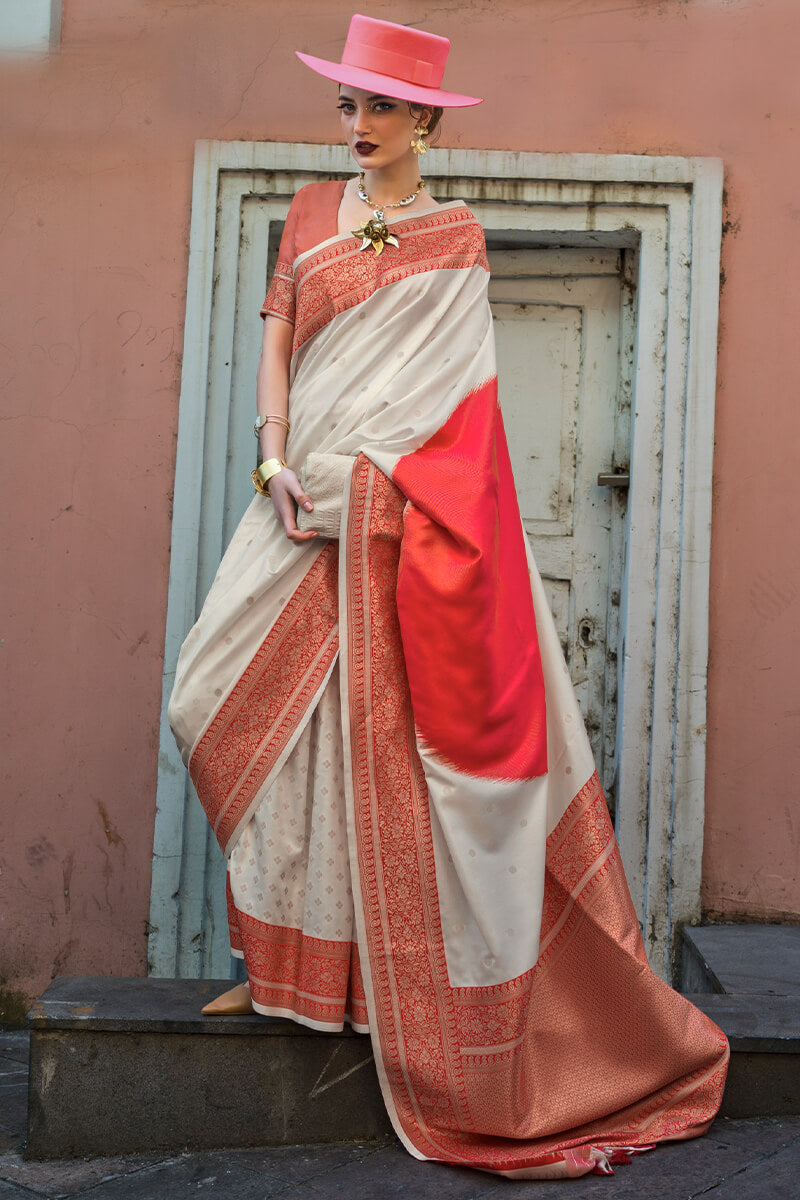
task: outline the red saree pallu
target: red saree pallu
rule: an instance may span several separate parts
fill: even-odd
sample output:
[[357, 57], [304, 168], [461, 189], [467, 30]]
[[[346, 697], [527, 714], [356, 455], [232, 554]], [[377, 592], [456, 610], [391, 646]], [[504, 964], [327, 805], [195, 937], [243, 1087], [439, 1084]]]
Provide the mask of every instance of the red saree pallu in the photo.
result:
[[198, 622], [182, 649], [169, 719], [227, 863], [231, 951], [244, 958], [255, 1009], [322, 1029], [340, 1029], [344, 1020], [371, 1036], [386, 1107], [401, 1141], [413, 1155], [523, 1178], [560, 1178], [598, 1171], [660, 1141], [704, 1133], [719, 1107], [727, 1067], [728, 1045], [719, 1028], [650, 971], [587, 737], [540, 580], [523, 532], [498, 403], [485, 248], [479, 224], [460, 201], [391, 223], [399, 246], [361, 253], [359, 239], [335, 233], [342, 183], [303, 188], [292, 203], [264, 312], [294, 324], [287, 461], [300, 467], [310, 453], [348, 456], [338, 537], [297, 546], [287, 541], [268, 501], [256, 496], [231, 541]]

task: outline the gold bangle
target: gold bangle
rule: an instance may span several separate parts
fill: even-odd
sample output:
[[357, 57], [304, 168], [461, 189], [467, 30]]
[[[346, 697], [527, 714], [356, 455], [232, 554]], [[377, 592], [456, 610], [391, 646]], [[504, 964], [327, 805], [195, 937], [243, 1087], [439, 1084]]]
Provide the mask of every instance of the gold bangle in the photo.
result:
[[287, 435], [290, 431], [291, 426], [288, 419], [278, 414], [259, 414], [256, 419], [253, 428], [254, 436], [258, 439], [261, 431], [266, 424], [271, 422], [280, 424], [286, 429]]
[[251, 476], [255, 490], [260, 495], [269, 498], [270, 494], [267, 488], [262, 483], [258, 475], [256, 470], [251, 470]]
[[251, 476], [256, 492], [263, 496], [270, 496], [268, 485], [269, 480], [287, 466], [283, 459], [271, 458], [266, 460], [257, 468], [251, 471]]

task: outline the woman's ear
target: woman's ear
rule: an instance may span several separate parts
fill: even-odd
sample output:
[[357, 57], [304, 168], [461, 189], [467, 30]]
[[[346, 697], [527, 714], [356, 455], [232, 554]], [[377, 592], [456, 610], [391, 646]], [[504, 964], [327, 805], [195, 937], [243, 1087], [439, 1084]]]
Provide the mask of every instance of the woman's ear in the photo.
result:
[[424, 128], [429, 128], [433, 115], [433, 110], [429, 107], [419, 104], [408, 102], [409, 112], [415, 123], [415, 125]]

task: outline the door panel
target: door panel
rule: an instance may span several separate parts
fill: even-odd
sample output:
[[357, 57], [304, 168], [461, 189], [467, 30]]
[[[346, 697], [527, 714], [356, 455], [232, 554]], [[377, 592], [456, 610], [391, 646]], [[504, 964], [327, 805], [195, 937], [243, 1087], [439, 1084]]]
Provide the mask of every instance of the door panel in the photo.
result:
[[625, 490], [598, 487], [597, 475], [627, 463], [629, 433], [620, 378], [620, 335], [625, 297], [622, 254], [579, 249], [557, 250], [538, 248], [492, 251], [490, 237], [491, 299], [497, 341], [499, 388], [524, 527], [530, 539], [589, 732], [600, 773], [613, 809], [615, 782], [616, 623], [611, 610], [620, 593], [623, 562], [614, 551], [614, 530], [626, 517]]

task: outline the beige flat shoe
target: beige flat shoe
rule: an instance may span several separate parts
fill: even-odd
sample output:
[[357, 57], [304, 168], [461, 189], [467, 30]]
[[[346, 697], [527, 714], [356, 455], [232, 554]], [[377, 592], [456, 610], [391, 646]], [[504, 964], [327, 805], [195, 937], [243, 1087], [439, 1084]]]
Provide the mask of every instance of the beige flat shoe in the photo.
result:
[[253, 1012], [249, 987], [249, 983], [245, 982], [237, 985], [210, 1002], [201, 1009], [202, 1014], [213, 1015], [226, 1015], [245, 1014]]

